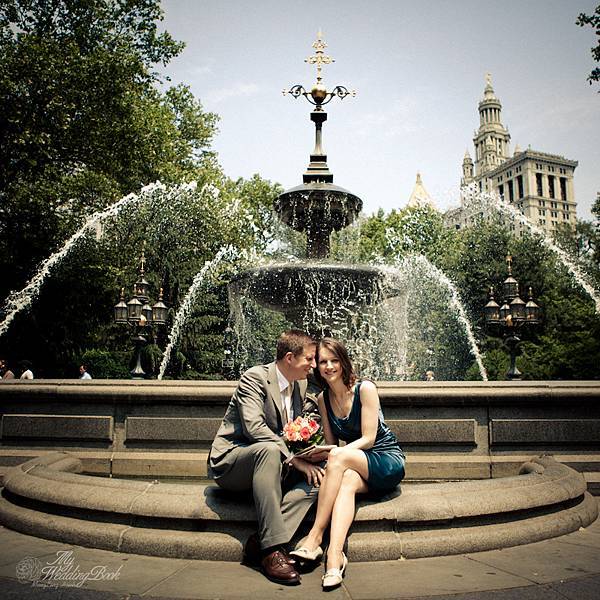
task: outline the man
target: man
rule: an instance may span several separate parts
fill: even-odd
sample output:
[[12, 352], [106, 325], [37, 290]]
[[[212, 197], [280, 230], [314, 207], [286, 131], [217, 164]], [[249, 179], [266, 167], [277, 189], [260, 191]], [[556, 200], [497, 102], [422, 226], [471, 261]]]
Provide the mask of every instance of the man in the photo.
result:
[[79, 378], [83, 380], [88, 380], [92, 379], [91, 375], [90, 374], [87, 370], [87, 365], [83, 364], [79, 367], [80, 376]]
[[10, 368], [6, 360], [4, 359], [0, 359], [0, 377], [5, 380], [8, 380], [16, 378], [15, 377], [14, 373]]
[[230, 402], [211, 448], [209, 459], [209, 473], [220, 487], [232, 491], [252, 490], [256, 508], [259, 528], [258, 535], [251, 536], [244, 549], [245, 562], [255, 563], [270, 580], [284, 584], [299, 584], [300, 578], [293, 559], [288, 556], [285, 548], [317, 497], [317, 489], [325, 472], [320, 466], [292, 456], [282, 437], [284, 423], [302, 414], [306, 398], [307, 376], [315, 366], [316, 342], [301, 330], [292, 330], [282, 333], [277, 343], [276, 361], [267, 365], [255, 366], [244, 373]]
[[32, 366], [30, 362], [24, 359], [21, 363], [22, 372], [20, 376], [21, 381], [22, 380], [33, 380], [34, 378], [33, 371], [32, 373], [31, 366]]

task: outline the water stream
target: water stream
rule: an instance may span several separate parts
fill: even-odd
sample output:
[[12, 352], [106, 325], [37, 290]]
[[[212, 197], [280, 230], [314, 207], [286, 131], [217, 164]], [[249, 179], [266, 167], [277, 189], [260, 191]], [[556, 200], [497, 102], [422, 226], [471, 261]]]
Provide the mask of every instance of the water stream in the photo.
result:
[[233, 246], [229, 245], [220, 249], [212, 260], [206, 262], [200, 270], [195, 276], [175, 317], [173, 325], [169, 334], [169, 341], [162, 358], [158, 379], [162, 380], [171, 357], [172, 350], [178, 342], [187, 320], [190, 315], [200, 291], [204, 289], [213, 282], [218, 272], [218, 268], [224, 262], [234, 260], [240, 256], [240, 252]]
[[[166, 188], [162, 183], [156, 182], [142, 188], [139, 193], [132, 193], [122, 198], [103, 210], [95, 213], [86, 219], [84, 223], [63, 245], [59, 250], [55, 252], [44, 261], [23, 289], [9, 295], [5, 302], [4, 311], [6, 315], [0, 326], [0, 337], [5, 333], [18, 313], [28, 308], [37, 296], [46, 279], [50, 274], [69, 254], [77, 245], [80, 240], [90, 231], [94, 231], [97, 237], [101, 237], [102, 233], [101, 225], [107, 219], [115, 217], [125, 208], [133, 204], [152, 199], [155, 194], [165, 192]], [[175, 193], [182, 189], [189, 189], [195, 187], [195, 183], [178, 186], [174, 188]]]
[[465, 208], [475, 209], [479, 212], [485, 212], [490, 206], [498, 212], [506, 215], [528, 228], [533, 233], [539, 237], [544, 246], [557, 255], [580, 287], [587, 293], [594, 302], [596, 312], [600, 314], [600, 296], [597, 291], [567, 253], [551, 240], [546, 231], [534, 224], [514, 206], [506, 202], [497, 193], [480, 192], [475, 186], [471, 185], [462, 189]]

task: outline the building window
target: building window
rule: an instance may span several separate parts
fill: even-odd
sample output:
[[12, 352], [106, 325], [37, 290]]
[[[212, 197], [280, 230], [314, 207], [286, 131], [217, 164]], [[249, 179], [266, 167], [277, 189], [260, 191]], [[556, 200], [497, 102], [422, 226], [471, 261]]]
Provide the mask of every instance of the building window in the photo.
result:
[[551, 203], [551, 207], [555, 209], [558, 208], [558, 203], [554, 201], [552, 202]]
[[563, 201], [567, 201], [567, 182], [566, 178], [562, 177], [560, 179], [560, 196]]
[[539, 212], [540, 216], [545, 216], [546, 212], [546, 210], [544, 209], [539, 209]]
[[549, 196], [551, 198], [555, 198], [555, 177], [553, 176], [548, 176]]
[[569, 220], [569, 215], [568, 213], [564, 213], [563, 216], [563, 220]]
[[524, 194], [523, 181], [523, 177], [522, 175], [518, 175], [516, 179], [517, 182], [518, 198], [523, 198]]
[[558, 215], [557, 211], [551, 211], [551, 216], [554, 218], [558, 218]]
[[539, 196], [543, 196], [543, 192], [542, 175], [541, 173], [536, 173], [536, 181], [537, 195]]
[[498, 186], [498, 191], [499, 195], [503, 200], [504, 196], [504, 187], [502, 184]]
[[514, 199], [513, 180], [509, 181], [508, 180], [507, 184], [509, 195], [509, 202], [512, 203], [513, 203]]
[[555, 170], [553, 166], [549, 166], [548, 168], [549, 172], [554, 172]]
[[545, 207], [545, 200], [540, 200], [539, 204], [541, 205], [539, 206]]

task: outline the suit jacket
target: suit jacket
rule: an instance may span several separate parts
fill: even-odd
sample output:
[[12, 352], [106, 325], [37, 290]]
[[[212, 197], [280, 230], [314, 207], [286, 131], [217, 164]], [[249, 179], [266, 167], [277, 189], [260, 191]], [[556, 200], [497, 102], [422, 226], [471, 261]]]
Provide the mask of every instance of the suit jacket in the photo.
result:
[[[257, 442], [272, 441], [278, 445], [283, 455], [287, 460], [291, 455], [282, 437], [284, 421], [283, 416], [283, 407], [276, 370], [276, 362], [252, 367], [243, 374], [228, 406], [224, 417], [212, 445], [208, 460], [209, 476], [217, 476], [224, 473], [230, 465], [228, 460], [231, 450], [238, 446], [248, 446]], [[306, 399], [307, 380], [299, 380], [294, 383], [292, 398], [293, 413], [294, 417], [302, 414]]]

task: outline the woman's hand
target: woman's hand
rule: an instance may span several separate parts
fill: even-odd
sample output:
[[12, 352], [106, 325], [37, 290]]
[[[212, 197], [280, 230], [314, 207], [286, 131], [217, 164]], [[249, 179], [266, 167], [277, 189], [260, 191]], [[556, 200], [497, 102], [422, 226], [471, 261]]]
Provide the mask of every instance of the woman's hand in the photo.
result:
[[290, 464], [296, 469], [304, 474], [308, 483], [318, 488], [325, 474], [324, 469], [318, 465], [298, 457], [294, 457]]
[[308, 453], [302, 457], [306, 460], [312, 463], [319, 463], [327, 460], [329, 452], [333, 449], [337, 447], [336, 445], [319, 445], [321, 446], [316, 446]]

